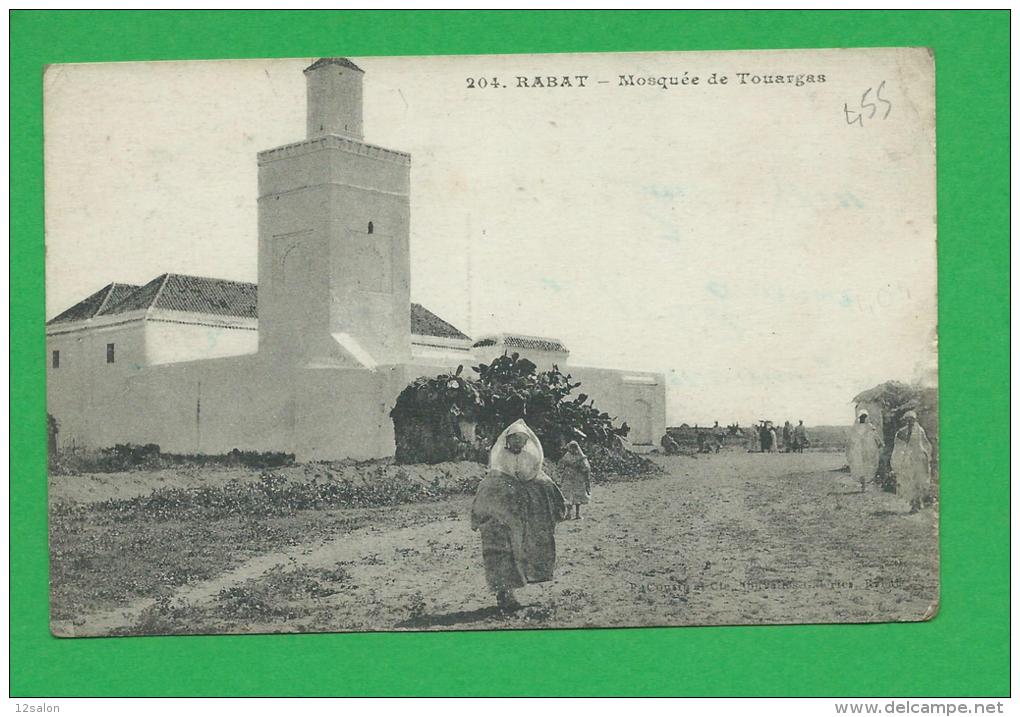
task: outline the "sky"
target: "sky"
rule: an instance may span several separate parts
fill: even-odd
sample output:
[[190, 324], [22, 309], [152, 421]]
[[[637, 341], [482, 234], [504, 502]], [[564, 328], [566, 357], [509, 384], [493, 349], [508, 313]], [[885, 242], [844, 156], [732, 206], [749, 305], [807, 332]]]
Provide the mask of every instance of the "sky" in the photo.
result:
[[[918, 364], [931, 359], [936, 320], [934, 124], [933, 74], [925, 50], [868, 50], [397, 58], [353, 58], [364, 70], [364, 141], [411, 153], [411, 297], [474, 337], [502, 330], [560, 338], [571, 351], [570, 364], [658, 371], [666, 376], [668, 424], [802, 419], [809, 425], [849, 422], [853, 395], [886, 379], [911, 380]], [[305, 138], [304, 69], [314, 58], [275, 60], [54, 65], [44, 76], [46, 190], [47, 318], [112, 281], [141, 284], [166, 271], [257, 281], [256, 152]], [[621, 85], [620, 77], [686, 77], [698, 85]], [[586, 76], [585, 87], [534, 87], [534, 78]], [[781, 84], [751, 81], [774, 75], [825, 75], [825, 82]], [[881, 82], [883, 100], [873, 118], [866, 103]], [[849, 123], [844, 106], [865, 112], [862, 122]], [[708, 83], [711, 74], [729, 77], [726, 85]]]

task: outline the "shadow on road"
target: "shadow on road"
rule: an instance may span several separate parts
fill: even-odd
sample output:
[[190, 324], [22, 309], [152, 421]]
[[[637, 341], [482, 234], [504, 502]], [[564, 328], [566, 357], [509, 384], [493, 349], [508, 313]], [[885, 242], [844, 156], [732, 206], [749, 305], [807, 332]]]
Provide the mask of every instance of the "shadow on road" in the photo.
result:
[[420, 616], [408, 619], [396, 624], [400, 628], [417, 628], [442, 627], [475, 622], [502, 616], [498, 607], [493, 605], [468, 611], [461, 611]]

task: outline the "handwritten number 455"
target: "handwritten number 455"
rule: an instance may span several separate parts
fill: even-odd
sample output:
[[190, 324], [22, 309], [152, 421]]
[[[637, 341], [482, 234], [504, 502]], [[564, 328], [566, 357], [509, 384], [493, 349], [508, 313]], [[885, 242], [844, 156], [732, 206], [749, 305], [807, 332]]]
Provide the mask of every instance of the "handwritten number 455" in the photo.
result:
[[886, 84], [883, 80], [876, 88], [869, 88], [863, 93], [860, 103], [860, 111], [849, 108], [848, 104], [844, 102], [844, 111], [846, 119], [848, 125], [858, 124], [862, 128], [866, 117], [869, 121], [880, 115], [881, 120], [887, 119], [892, 109], [892, 103], [882, 96]]

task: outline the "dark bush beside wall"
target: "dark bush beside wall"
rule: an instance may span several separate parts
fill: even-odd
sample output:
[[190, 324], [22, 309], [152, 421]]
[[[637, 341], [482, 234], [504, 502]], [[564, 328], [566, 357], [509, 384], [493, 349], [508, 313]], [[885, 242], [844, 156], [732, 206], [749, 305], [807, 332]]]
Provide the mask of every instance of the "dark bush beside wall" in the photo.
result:
[[454, 373], [416, 379], [401, 392], [390, 415], [394, 423], [396, 462], [404, 464], [417, 463], [433, 464], [447, 461], [466, 460], [478, 460], [477, 449], [471, 433], [482, 412], [483, 403], [482, 388], [477, 381], [462, 376], [463, 366]]
[[460, 430], [458, 421], [448, 413], [420, 410], [422, 411], [409, 411], [393, 417], [395, 436], [395, 461], [400, 464], [424, 463], [433, 464], [450, 461], [469, 460], [484, 462], [476, 442], [462, 436]]

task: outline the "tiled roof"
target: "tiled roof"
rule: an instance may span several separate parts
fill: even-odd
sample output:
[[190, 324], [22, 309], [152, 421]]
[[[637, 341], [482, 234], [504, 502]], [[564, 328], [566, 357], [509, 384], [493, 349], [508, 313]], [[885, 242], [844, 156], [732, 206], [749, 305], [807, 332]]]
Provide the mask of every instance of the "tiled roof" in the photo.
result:
[[417, 335], [469, 340], [469, 337], [450, 324], [419, 304], [412, 302], [410, 311], [411, 327], [411, 333]]
[[557, 340], [531, 337], [515, 336], [506, 336], [504, 342], [507, 347], [566, 352], [565, 346]]
[[[556, 339], [508, 334], [501, 337], [501, 341], [503, 345], [509, 348], [569, 353], [563, 343]], [[500, 338], [487, 337], [475, 343], [474, 347], [490, 346], [500, 344]]]
[[105, 314], [116, 314], [139, 309], [156, 308], [165, 310], [251, 318], [257, 318], [257, 286], [251, 283], [177, 274], [164, 274], [145, 285], [116, 305], [103, 312]]
[[167, 310], [243, 317], [257, 319], [257, 284], [175, 274], [169, 274], [167, 279], [155, 302], [155, 307]]
[[116, 303], [107, 305], [101, 315], [111, 315], [146, 309], [150, 307], [154, 299], [167, 275], [164, 274], [150, 281]]
[[[100, 315], [113, 315], [152, 308], [166, 310], [257, 319], [257, 285], [252, 283], [169, 273], [158, 276], [141, 287], [122, 284], [111, 284], [51, 320], [48, 324], [85, 319]], [[417, 335], [466, 340], [470, 338], [420, 304], [412, 303], [410, 309], [411, 332]]]
[[117, 283], [111, 283], [48, 321], [46, 325], [76, 321], [85, 320], [104, 312], [106, 308], [118, 303], [138, 289], [138, 285], [133, 285]]
[[335, 65], [358, 71], [364, 73], [363, 70], [347, 58], [339, 57], [332, 57], [328, 58], [321, 58], [317, 60], [303, 71], [308, 72], [329, 65]]

